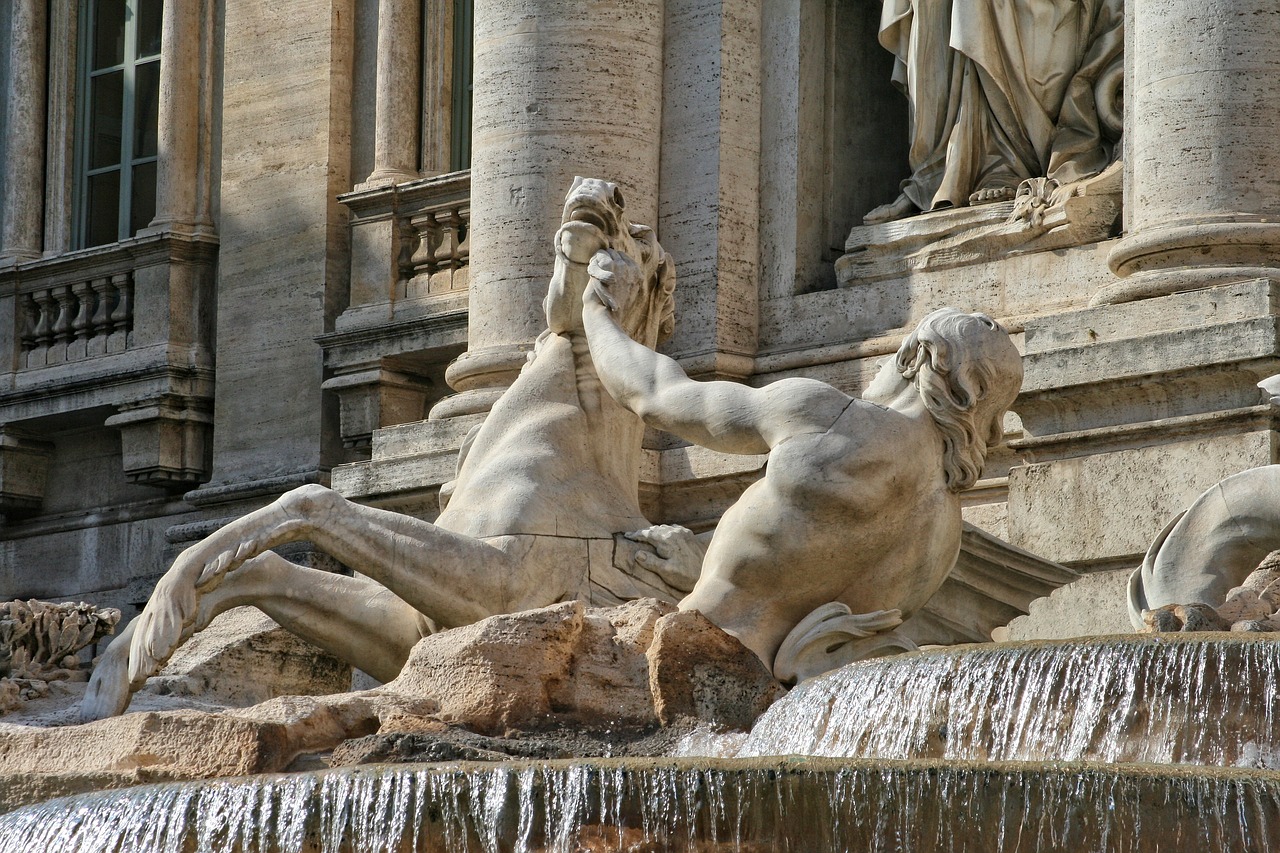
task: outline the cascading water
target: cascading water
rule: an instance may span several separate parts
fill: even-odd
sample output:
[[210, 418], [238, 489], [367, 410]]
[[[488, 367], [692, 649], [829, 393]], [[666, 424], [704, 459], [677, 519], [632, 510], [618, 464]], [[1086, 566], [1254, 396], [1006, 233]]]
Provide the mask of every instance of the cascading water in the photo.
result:
[[609, 850], [648, 851], [936, 851], [950, 853], [1034, 850], [1104, 851], [1209, 850], [1268, 851], [1280, 843], [1280, 774], [1231, 771], [1192, 775], [1166, 770], [1070, 765], [1039, 767], [908, 762], [874, 763], [820, 760], [794, 761], [617, 761], [479, 766], [397, 766], [139, 788], [56, 800], [0, 816], [0, 853], [41, 850], [86, 853], [373, 853], [444, 853], [573, 853]]
[[[857, 758], [1010, 761], [1087, 761], [1280, 768], [1280, 644], [1264, 635], [1233, 634], [1211, 639], [1181, 635], [1142, 635], [1035, 643], [960, 647], [859, 663], [801, 685], [762, 716], [744, 742], [721, 745], [720, 755], [755, 756], [793, 754]], [[686, 744], [684, 754], [718, 750], [703, 741]]]
[[705, 739], [685, 754], [704, 749], [738, 757], [369, 767], [315, 773], [151, 786], [53, 800], [0, 816], [0, 853], [54, 850], [72, 853], [277, 853], [630, 851], [1006, 851], [1280, 850], [1280, 643], [1255, 635], [1162, 635], [951, 648], [856, 664], [800, 686], [767, 712], [747, 737]]

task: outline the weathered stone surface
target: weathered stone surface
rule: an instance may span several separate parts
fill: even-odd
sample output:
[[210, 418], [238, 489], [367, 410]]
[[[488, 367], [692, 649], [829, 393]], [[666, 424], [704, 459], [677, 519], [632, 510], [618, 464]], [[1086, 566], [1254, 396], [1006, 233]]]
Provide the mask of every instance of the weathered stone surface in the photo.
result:
[[784, 691], [767, 669], [751, 651], [695, 611], [685, 611], [662, 617], [655, 626], [653, 644], [648, 651], [650, 685], [658, 718], [664, 726], [692, 719], [731, 729], [747, 729]]
[[320, 695], [347, 691], [351, 688], [352, 674], [350, 666], [293, 635], [253, 607], [239, 607], [222, 614], [176, 653], [159, 675], [148, 683], [146, 691], [162, 695], [193, 696], [206, 702], [236, 706], [248, 706], [280, 696], [301, 695]]
[[438, 698], [441, 719], [482, 733], [499, 734], [510, 729], [543, 729], [563, 721], [590, 726], [648, 726], [657, 722], [649, 692], [649, 671], [644, 655], [652, 640], [654, 622], [673, 607], [650, 599], [607, 610], [588, 610], [577, 600], [539, 610], [499, 616], [423, 639], [414, 649], [400, 676], [385, 689], [403, 694]]
[[[32, 774], [38, 778], [135, 770], [192, 778], [280, 771], [337, 748], [336, 764], [379, 760], [430, 760], [659, 753], [668, 750], [689, 724], [697, 722], [745, 729], [783, 691], [752, 653], [697, 613], [674, 613], [670, 604], [645, 599], [609, 609], [588, 608], [576, 601], [523, 613], [499, 616], [422, 639], [398, 679], [368, 691], [322, 696], [284, 696], [249, 707], [211, 712], [196, 710], [147, 710], [82, 725], [65, 725], [80, 691], [68, 691], [61, 706], [30, 725], [0, 725], [0, 761], [6, 774]], [[163, 697], [180, 704], [191, 698], [143, 692], [139, 702], [154, 709]]]
[[633, 756], [642, 757], [673, 754], [682, 738], [689, 734], [690, 727], [681, 725], [651, 729], [616, 729], [592, 731], [567, 728], [538, 732], [516, 732], [507, 737], [487, 736], [437, 722], [430, 731], [423, 727], [417, 731], [384, 731], [343, 742], [324, 760], [331, 767], [376, 763], [424, 762], [469, 760], [502, 761], [517, 759], [555, 759]]
[[[1032, 464], [1014, 469], [1010, 475], [1010, 542], [1052, 560], [1069, 563], [1106, 557], [1131, 559], [1134, 566], [1165, 524], [1194, 501], [1197, 495], [1225, 477], [1271, 459], [1272, 432], [1259, 431], [1242, 434], [1184, 440]], [[1134, 482], [1143, 483], [1143, 500], [1133, 500]]]
[[1126, 633], [1132, 630], [1125, 602], [1125, 590], [1130, 572], [1123, 570], [1089, 573], [1041, 598], [1031, 602], [1027, 615], [1016, 618], [1007, 625], [1007, 632], [998, 639], [1005, 640], [1063, 639], [1071, 637]]

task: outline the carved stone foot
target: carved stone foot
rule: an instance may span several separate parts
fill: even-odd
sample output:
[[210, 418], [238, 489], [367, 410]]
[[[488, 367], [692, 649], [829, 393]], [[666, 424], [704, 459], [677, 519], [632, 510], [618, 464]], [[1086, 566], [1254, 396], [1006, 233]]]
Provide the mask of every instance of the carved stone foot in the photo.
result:
[[129, 654], [136, 620], [109, 644], [95, 665], [80, 706], [80, 717], [82, 722], [89, 722], [122, 714], [128, 705], [133, 691], [129, 676]]
[[920, 212], [916, 205], [904, 195], [901, 195], [893, 201], [875, 208], [865, 215], [863, 221], [867, 225], [880, 224], [905, 218]]
[[1010, 200], [1015, 198], [1017, 191], [1016, 187], [1004, 186], [991, 186], [981, 188], [969, 196], [969, 205], [974, 206]]

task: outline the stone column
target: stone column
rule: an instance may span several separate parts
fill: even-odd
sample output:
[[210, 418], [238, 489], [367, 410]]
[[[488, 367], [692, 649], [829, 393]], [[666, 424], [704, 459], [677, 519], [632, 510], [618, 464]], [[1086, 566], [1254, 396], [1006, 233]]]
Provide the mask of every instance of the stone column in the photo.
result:
[[1127, 3], [1126, 153], [1126, 237], [1110, 252], [1109, 265], [1123, 279], [1096, 294], [1095, 303], [1121, 302], [1259, 277], [1280, 277], [1280, 57], [1274, 44], [1280, 28], [1280, 9], [1273, 0], [1147, 0]]
[[0, 238], [0, 258], [26, 260], [40, 257], [42, 249], [45, 135], [46, 131], [47, 7], [45, 0], [15, 0], [12, 10], [7, 109], [4, 118], [4, 132], [7, 138], [4, 161], [0, 166], [5, 171], [4, 226]]
[[202, 3], [197, 0], [165, 0], [163, 9], [162, 52], [158, 116], [157, 210], [149, 229], [192, 230], [197, 217], [197, 177], [200, 131], [200, 63], [197, 59], [201, 40]]
[[362, 185], [366, 188], [411, 180], [418, 177], [420, 76], [421, 68], [421, 0], [378, 0], [378, 40], [376, 80], [374, 169]]
[[663, 0], [604, 0], [587, 4], [575, 0], [476, 0], [475, 9], [469, 319], [468, 350], [450, 366], [445, 378], [459, 394], [436, 405], [431, 414], [435, 418], [486, 411], [516, 375], [533, 340], [545, 326], [541, 305], [553, 265], [552, 237], [560, 221], [564, 196], [575, 175], [608, 179], [621, 186], [632, 222], [656, 225], [663, 67]]

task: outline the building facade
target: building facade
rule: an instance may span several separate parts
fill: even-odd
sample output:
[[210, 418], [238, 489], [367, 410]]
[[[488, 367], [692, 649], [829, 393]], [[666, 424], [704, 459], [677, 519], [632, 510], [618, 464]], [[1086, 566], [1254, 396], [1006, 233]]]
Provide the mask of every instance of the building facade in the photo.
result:
[[[518, 370], [543, 323], [540, 312], [563, 195], [575, 174], [604, 177], [624, 186], [632, 220], [652, 224], [678, 269], [676, 335], [663, 347], [695, 377], [758, 383], [808, 375], [857, 394], [916, 321], [942, 304], [987, 312], [1016, 333], [1027, 376], [1001, 449], [966, 498], [969, 522], [1016, 547], [1086, 572], [1110, 590], [1173, 515], [1224, 475], [1277, 460], [1275, 411], [1254, 383], [1280, 369], [1276, 280], [1280, 262], [1280, 13], [1263, 0], [1131, 2], [1123, 14], [1123, 62], [1087, 93], [1115, 141], [1110, 164], [1033, 217], [1014, 198], [862, 226], [911, 171], [912, 122], [882, 39], [882, 5], [858, 0], [289, 0], [13, 0], [0, 14], [0, 597], [84, 598], [132, 609], [182, 547], [294, 486], [321, 481], [358, 500], [431, 518], [464, 437]], [[652, 433], [642, 491], [650, 519], [707, 529], [760, 470], [761, 459], [722, 457]], [[972, 572], [951, 594], [1014, 599], [1018, 579]], [[945, 639], [982, 638], [956, 616]], [[297, 544], [293, 559], [326, 562]]]

